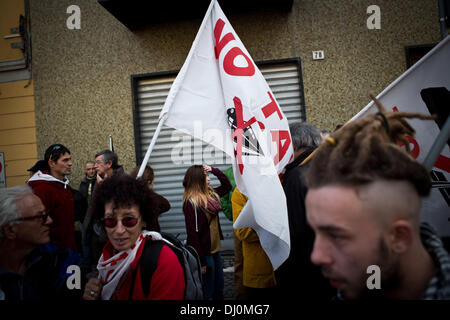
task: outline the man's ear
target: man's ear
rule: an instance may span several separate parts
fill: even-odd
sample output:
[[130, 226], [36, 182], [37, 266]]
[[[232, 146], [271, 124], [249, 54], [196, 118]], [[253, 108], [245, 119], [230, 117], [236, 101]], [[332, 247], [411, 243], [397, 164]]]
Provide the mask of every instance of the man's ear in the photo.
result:
[[16, 239], [17, 235], [16, 230], [16, 225], [12, 225], [6, 224], [1, 227], [1, 231], [5, 238], [11, 240], [12, 240]]
[[55, 162], [52, 160], [48, 160], [48, 166], [51, 170], [55, 165]]
[[411, 246], [413, 242], [414, 235], [414, 231], [411, 223], [406, 220], [396, 220], [390, 225], [389, 230], [389, 240], [390, 248], [393, 252], [397, 254], [401, 254], [407, 251]]

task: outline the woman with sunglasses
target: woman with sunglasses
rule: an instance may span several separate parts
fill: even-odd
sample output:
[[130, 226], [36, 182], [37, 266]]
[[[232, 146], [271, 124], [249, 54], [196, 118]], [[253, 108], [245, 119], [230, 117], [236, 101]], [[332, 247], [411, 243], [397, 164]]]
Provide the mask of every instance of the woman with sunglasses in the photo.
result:
[[[221, 257], [219, 252], [221, 243], [223, 236], [219, 220], [218, 214], [222, 209], [220, 203], [220, 197], [228, 193], [232, 187], [228, 179], [223, 172], [218, 169], [205, 165], [193, 165], [186, 172], [183, 183], [185, 190], [183, 197], [183, 210], [185, 217], [187, 236], [187, 244], [195, 248], [199, 255], [202, 268], [203, 281], [204, 285], [204, 298], [207, 300], [223, 300], [223, 292], [224, 282]], [[219, 180], [221, 184], [219, 187], [211, 188], [210, 183], [209, 173], [214, 174]]]
[[[185, 283], [183, 269], [174, 253], [167, 245], [163, 246], [157, 259], [157, 266], [152, 275], [150, 283], [143, 283], [141, 276], [141, 263], [145, 245], [153, 239], [159, 240], [159, 234], [148, 230], [154, 230], [157, 225], [157, 217], [153, 212], [151, 194], [145, 182], [126, 175], [108, 177], [96, 188], [92, 202], [93, 216], [102, 221], [108, 240], [98, 263], [99, 279], [91, 278], [86, 285], [83, 298], [87, 300], [94, 300], [98, 299], [107, 300], [181, 300], [184, 296]], [[145, 291], [142, 286], [150, 286]], [[149, 292], [147, 296], [144, 292]]]

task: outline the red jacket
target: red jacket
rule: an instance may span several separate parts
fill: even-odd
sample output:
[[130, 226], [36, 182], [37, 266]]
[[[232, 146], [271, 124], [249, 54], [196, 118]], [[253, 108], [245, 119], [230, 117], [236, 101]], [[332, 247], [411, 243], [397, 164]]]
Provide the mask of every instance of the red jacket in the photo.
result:
[[28, 182], [34, 193], [40, 198], [53, 221], [50, 233], [51, 242], [61, 247], [77, 250], [74, 226], [74, 205], [73, 196], [69, 186], [68, 185], [68, 180], [62, 181], [46, 173], [38, 171]]
[[[140, 269], [140, 259], [145, 243], [144, 241], [138, 251], [135, 259], [130, 265], [131, 270], [123, 276], [119, 283], [126, 279], [121, 288], [116, 288], [116, 292], [112, 295], [111, 300], [129, 300], [133, 277], [131, 276], [136, 269], [136, 275], [133, 289], [132, 300], [184, 300], [185, 281], [183, 269], [179, 262], [177, 257], [173, 251], [165, 244], [161, 249], [157, 264], [157, 267], [151, 278], [149, 294], [146, 298], [142, 288], [142, 283]], [[113, 256], [113, 248], [109, 240], [103, 250], [104, 259], [107, 260]]]
[[[185, 201], [183, 205], [183, 210], [185, 217], [187, 236], [187, 244], [193, 247], [197, 251], [202, 266], [206, 266], [206, 261], [205, 256], [210, 255], [211, 247], [211, 238], [209, 224], [205, 213], [202, 208], [197, 208], [197, 215], [195, 214], [195, 210], [193, 206], [189, 201]], [[219, 180], [221, 184], [219, 187], [214, 188], [215, 192], [221, 197], [228, 193], [232, 188], [231, 184], [225, 174], [217, 168], [212, 168], [212, 172]], [[220, 220], [219, 223], [219, 228], [220, 238], [223, 239], [222, 231], [220, 225]]]

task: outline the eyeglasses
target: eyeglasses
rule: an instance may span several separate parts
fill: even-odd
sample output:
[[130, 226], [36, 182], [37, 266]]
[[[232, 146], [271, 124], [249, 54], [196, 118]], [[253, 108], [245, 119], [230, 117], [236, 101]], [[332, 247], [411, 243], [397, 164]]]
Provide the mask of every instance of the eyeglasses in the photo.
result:
[[49, 214], [48, 212], [44, 212], [44, 214], [34, 215], [36, 216], [24, 217], [12, 220], [15, 221], [27, 221], [32, 220], [41, 219], [42, 224], [45, 224], [47, 220], [48, 216], [49, 218]]
[[[121, 219], [122, 225], [127, 228], [131, 228], [135, 226], [138, 222], [139, 218], [133, 217], [125, 217]], [[101, 221], [106, 228], [115, 228], [118, 222], [118, 220], [114, 218], [105, 218], [101, 219]]]
[[53, 159], [52, 158], [53, 152], [56, 150], [60, 149], [62, 147], [59, 145], [55, 145], [57, 146], [54, 146], [50, 154], [49, 160]]

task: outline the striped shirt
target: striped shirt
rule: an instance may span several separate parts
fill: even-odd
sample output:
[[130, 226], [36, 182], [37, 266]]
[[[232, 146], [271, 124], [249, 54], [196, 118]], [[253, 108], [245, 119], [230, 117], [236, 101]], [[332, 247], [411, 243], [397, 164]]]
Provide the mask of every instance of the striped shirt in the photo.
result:
[[430, 281], [429, 286], [421, 298], [425, 300], [450, 300], [450, 258], [449, 254], [445, 249], [441, 240], [436, 233], [432, 226], [426, 223], [421, 223], [421, 236], [423, 244], [433, 259], [437, 268], [437, 271], [435, 275]]

